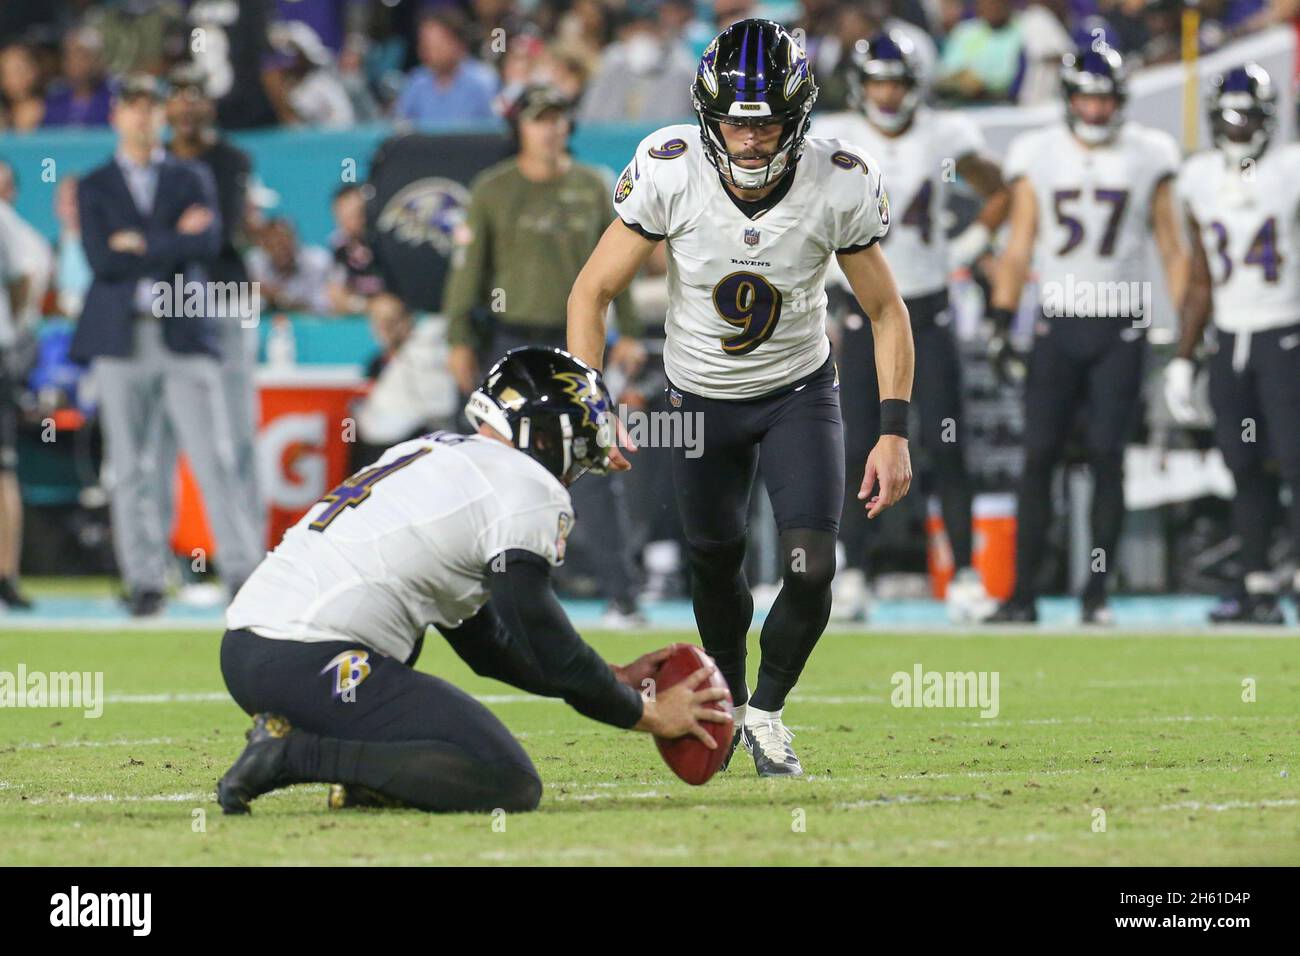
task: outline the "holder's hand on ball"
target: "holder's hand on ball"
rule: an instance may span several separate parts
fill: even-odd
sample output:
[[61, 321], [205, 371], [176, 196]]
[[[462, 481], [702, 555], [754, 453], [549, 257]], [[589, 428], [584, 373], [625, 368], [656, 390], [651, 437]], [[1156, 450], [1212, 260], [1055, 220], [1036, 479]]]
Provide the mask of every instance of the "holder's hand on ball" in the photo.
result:
[[689, 677], [645, 701], [642, 718], [635, 729], [647, 731], [660, 738], [673, 739], [689, 735], [699, 740], [709, 750], [717, 749], [718, 743], [702, 725], [701, 721], [723, 723], [733, 720], [729, 713], [710, 706], [712, 702], [726, 699], [730, 695], [726, 687], [708, 687], [697, 689], [715, 671], [715, 667], [706, 666], [700, 668]]
[[629, 664], [621, 666], [612, 664], [610, 666], [618, 681], [640, 692], [644, 689], [644, 681], [654, 677], [660, 666], [673, 652], [678, 645], [674, 644], [641, 656]]

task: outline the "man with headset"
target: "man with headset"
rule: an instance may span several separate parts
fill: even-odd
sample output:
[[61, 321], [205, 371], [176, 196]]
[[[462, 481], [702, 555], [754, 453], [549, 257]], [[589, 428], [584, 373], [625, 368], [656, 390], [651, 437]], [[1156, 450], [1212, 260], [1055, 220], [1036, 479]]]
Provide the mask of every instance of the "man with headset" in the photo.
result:
[[[449, 326], [450, 369], [462, 394], [470, 394], [479, 380], [478, 354], [498, 355], [519, 346], [564, 346], [568, 296], [574, 281], [611, 218], [608, 206], [609, 185], [598, 169], [575, 162], [568, 150], [573, 103], [554, 88], [532, 84], [521, 91], [508, 112], [516, 154], [482, 172], [471, 185], [467, 220], [455, 237], [456, 247], [443, 303]], [[625, 627], [643, 622], [636, 605], [628, 513], [620, 475], [608, 482], [593, 482], [577, 489], [577, 506], [585, 521], [573, 544], [575, 552], [599, 555], [593, 563], [608, 608], [602, 623], [609, 627]], [[630, 292], [614, 301], [618, 339], [610, 347], [609, 364], [632, 378], [645, 362]], [[479, 329], [470, 319], [474, 313], [489, 320]]]

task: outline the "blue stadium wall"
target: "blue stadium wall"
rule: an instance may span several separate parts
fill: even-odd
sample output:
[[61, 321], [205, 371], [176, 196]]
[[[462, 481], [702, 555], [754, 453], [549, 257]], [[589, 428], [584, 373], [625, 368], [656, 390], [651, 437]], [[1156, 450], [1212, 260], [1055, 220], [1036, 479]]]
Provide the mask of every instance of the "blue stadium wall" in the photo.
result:
[[[345, 161], [355, 162], [357, 181], [366, 181], [370, 161], [378, 145], [395, 133], [391, 126], [379, 124], [335, 132], [283, 128], [232, 134], [229, 139], [251, 154], [255, 171], [263, 183], [281, 196], [274, 213], [290, 217], [297, 225], [304, 242], [324, 244], [332, 228], [328, 198], [341, 183]], [[55, 185], [51, 176], [80, 175], [107, 161], [115, 146], [115, 135], [109, 130], [58, 130], [0, 136], [0, 157], [11, 164], [19, 176], [18, 212], [52, 241], [58, 232], [53, 207]], [[627, 164], [639, 140], [656, 127], [637, 124], [578, 128], [574, 138], [574, 152], [579, 160], [617, 171]], [[502, 128], [493, 123], [447, 132], [488, 132]]]

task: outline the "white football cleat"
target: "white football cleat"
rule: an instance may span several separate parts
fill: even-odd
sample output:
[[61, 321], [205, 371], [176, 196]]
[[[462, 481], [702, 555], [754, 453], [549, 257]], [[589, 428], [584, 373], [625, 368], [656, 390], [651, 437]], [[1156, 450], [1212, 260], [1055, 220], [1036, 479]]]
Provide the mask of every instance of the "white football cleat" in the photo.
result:
[[830, 617], [831, 621], [848, 622], [865, 622], [868, 618], [871, 601], [871, 591], [863, 571], [855, 568], [843, 568], [836, 575], [832, 584], [832, 603]]
[[603, 612], [600, 621], [600, 627], [607, 630], [626, 631], [635, 630], [647, 627], [649, 623], [648, 619], [644, 612], [634, 603], [622, 603], [613, 600]]
[[757, 772], [761, 776], [795, 776], [803, 774], [803, 769], [790, 744], [794, 734], [782, 724], [782, 710], [767, 712], [759, 710], [751, 705], [747, 707], [742, 736], [742, 741], [747, 751], [753, 756]]
[[968, 624], [982, 621], [997, 609], [997, 601], [989, 595], [977, 571], [968, 567], [959, 570], [948, 586], [945, 601], [950, 622], [956, 624]]

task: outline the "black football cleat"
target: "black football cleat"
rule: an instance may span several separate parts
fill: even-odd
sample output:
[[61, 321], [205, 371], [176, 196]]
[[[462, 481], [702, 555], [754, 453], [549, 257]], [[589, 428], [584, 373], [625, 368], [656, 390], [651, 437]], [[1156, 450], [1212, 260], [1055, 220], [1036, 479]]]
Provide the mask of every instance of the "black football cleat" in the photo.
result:
[[160, 614], [164, 608], [165, 600], [162, 592], [145, 590], [133, 592], [126, 600], [127, 609], [132, 617], [151, 617]]
[[1088, 626], [1097, 626], [1106, 627], [1113, 626], [1115, 622], [1114, 615], [1106, 599], [1102, 598], [1085, 598], [1082, 603], [1081, 618], [1081, 624]]
[[257, 714], [253, 726], [246, 734], [247, 744], [244, 750], [217, 784], [217, 800], [226, 814], [247, 814], [251, 812], [249, 804], [256, 797], [290, 783], [286, 774], [287, 739], [293, 728], [284, 718], [269, 714]]
[[794, 734], [783, 724], [779, 710], [766, 717], [752, 721], [748, 718], [742, 732], [742, 739], [746, 749], [754, 758], [756, 770], [759, 776], [795, 776], [803, 774], [802, 767], [790, 744]]
[[1248, 624], [1278, 626], [1286, 622], [1277, 594], [1247, 594], [1222, 598], [1209, 612], [1209, 621], [1213, 624]]
[[982, 624], [1036, 624], [1038, 620], [1036, 604], [1032, 602], [1027, 603], [1013, 599], [1002, 603], [992, 614], [983, 619]]
[[32, 602], [28, 596], [20, 591], [18, 587], [17, 579], [13, 577], [0, 578], [0, 602], [11, 609], [20, 610], [30, 610], [33, 606]]
[[737, 727], [734, 733], [726, 754], [719, 768], [721, 772], [725, 772], [728, 768], [731, 761], [741, 741], [743, 732], [743, 727]]

